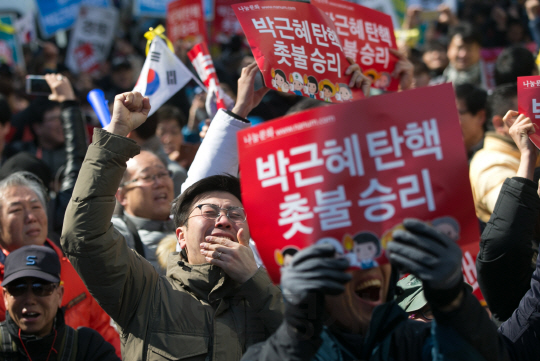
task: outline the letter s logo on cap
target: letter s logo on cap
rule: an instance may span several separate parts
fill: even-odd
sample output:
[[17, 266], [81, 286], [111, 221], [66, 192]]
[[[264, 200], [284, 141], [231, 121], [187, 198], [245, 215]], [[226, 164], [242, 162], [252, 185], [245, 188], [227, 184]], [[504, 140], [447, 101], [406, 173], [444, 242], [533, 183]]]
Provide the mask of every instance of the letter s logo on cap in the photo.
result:
[[35, 261], [37, 257], [35, 256], [27, 256], [26, 260], [27, 260], [26, 266], [27, 265], [35, 265], [36, 263]]

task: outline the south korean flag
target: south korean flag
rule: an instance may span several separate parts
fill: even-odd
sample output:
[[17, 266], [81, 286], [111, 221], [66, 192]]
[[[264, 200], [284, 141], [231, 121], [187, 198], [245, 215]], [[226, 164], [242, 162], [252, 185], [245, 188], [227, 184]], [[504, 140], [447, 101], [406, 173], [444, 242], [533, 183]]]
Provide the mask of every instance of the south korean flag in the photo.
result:
[[167, 46], [165, 42], [157, 36], [152, 40], [146, 60], [133, 91], [139, 92], [144, 96], [149, 97], [151, 108], [149, 116], [159, 109], [166, 101], [193, 79], [206, 91], [206, 88], [176, 56]]

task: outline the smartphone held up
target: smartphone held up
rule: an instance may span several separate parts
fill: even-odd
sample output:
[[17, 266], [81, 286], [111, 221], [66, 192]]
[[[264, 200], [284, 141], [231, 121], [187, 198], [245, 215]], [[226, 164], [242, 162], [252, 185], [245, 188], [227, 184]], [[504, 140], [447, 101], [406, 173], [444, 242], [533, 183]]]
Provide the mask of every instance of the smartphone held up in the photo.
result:
[[52, 92], [44, 76], [38, 75], [26, 75], [26, 93], [30, 95], [36, 95], [47, 96], [51, 94]]

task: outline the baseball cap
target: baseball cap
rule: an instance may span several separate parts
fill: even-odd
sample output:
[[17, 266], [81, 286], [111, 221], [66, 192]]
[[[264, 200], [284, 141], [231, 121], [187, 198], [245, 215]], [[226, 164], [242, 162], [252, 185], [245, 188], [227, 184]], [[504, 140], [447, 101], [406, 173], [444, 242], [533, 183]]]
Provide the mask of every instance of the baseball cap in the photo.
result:
[[422, 281], [411, 274], [406, 277], [402, 279], [397, 282], [396, 301], [400, 307], [404, 310], [409, 313], [422, 309], [427, 303], [427, 301], [424, 296]]
[[31, 245], [20, 248], [10, 253], [7, 257], [4, 264], [4, 279], [0, 286], [4, 286], [17, 279], [25, 277], [33, 277], [55, 283], [60, 282], [60, 273], [61, 269], [59, 257], [54, 250], [46, 246]]

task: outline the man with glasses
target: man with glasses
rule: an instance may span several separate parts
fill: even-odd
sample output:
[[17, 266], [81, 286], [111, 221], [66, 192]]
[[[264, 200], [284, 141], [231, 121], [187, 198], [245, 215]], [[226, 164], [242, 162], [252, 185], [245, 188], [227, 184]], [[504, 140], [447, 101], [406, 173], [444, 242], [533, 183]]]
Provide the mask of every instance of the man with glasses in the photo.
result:
[[4, 279], [2, 283], [3, 291], [3, 297], [6, 308], [6, 321], [0, 323], [0, 360], [36, 360], [40, 359], [63, 360], [120, 360], [115, 354], [115, 348], [104, 340], [99, 333], [89, 328], [81, 327], [76, 331], [64, 323], [64, 314], [61, 307], [64, 288], [60, 279], [60, 261], [55, 251], [47, 247], [39, 246], [25, 246], [14, 251], [6, 258]]
[[168, 168], [157, 155], [147, 151], [141, 151], [141, 153], [128, 161], [126, 170], [116, 194], [117, 201], [124, 207], [122, 215], [113, 217], [112, 221], [115, 227], [125, 238], [129, 247], [135, 250], [152, 264], [161, 275], [165, 275], [166, 270], [161, 267], [157, 259], [156, 250], [160, 241], [166, 236], [174, 233], [175, 229], [173, 222], [169, 217], [172, 201], [174, 197], [174, 185]]
[[[176, 234], [182, 252], [169, 254], [166, 276], [160, 276], [153, 266], [128, 247], [123, 237], [110, 223], [115, 201], [114, 196], [120, 184], [125, 197], [150, 195], [151, 205], [135, 204], [129, 199], [125, 204], [127, 213], [136, 209], [149, 213], [156, 212], [169, 199], [165, 195], [170, 180], [159, 176], [164, 169], [162, 164], [150, 161], [133, 169], [129, 160], [139, 153], [139, 146], [125, 136], [144, 121], [150, 109], [149, 99], [136, 92], [119, 94], [115, 99], [112, 121], [107, 130], [96, 129], [65, 216], [62, 244], [69, 258], [95, 297], [120, 328], [123, 358], [127, 360], [163, 360], [168, 359], [203, 360], [239, 360], [249, 346], [264, 340], [277, 329], [282, 319], [282, 300], [280, 291], [270, 280], [264, 268], [258, 268], [248, 243], [250, 235], [246, 214], [242, 206], [239, 180], [233, 176], [219, 175], [204, 178], [188, 187], [174, 203], [173, 212]], [[240, 96], [232, 112], [239, 112], [238, 107], [250, 107], [258, 104], [252, 93], [248, 100]], [[125, 166], [133, 170], [128, 177], [123, 177]]]

